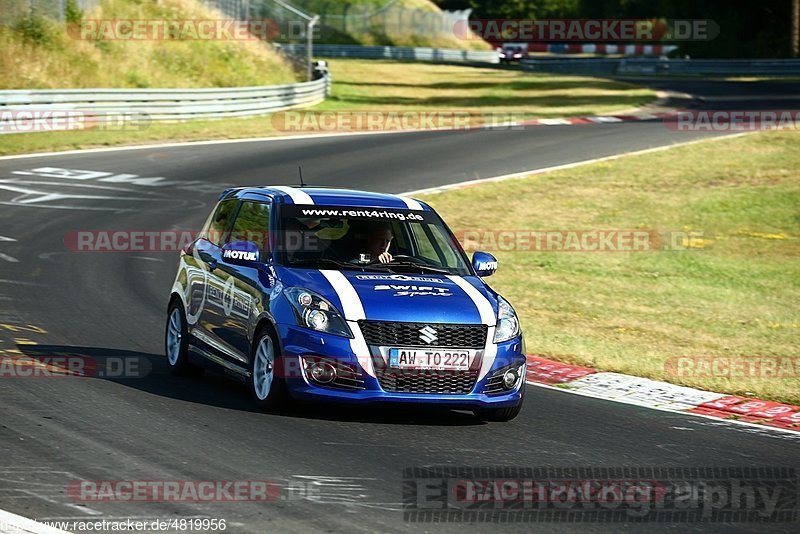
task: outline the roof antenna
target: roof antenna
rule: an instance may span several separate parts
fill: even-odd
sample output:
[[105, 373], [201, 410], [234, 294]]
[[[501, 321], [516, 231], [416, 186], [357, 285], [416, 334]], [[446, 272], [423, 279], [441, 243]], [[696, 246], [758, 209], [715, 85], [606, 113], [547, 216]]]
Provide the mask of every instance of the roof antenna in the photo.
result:
[[300, 181], [300, 185], [301, 187], [305, 187], [306, 185], [303, 180], [302, 167], [300, 166], [298, 166], [299, 175]]

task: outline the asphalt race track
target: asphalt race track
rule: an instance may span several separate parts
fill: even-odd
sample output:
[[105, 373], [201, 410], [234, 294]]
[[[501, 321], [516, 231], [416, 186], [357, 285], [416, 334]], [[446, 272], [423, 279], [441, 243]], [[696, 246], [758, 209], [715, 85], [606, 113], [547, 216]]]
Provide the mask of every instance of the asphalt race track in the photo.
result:
[[[213, 374], [198, 379], [170, 377], [162, 351], [166, 301], [175, 273], [178, 253], [141, 252], [77, 253], [65, 246], [65, 236], [77, 230], [196, 230], [201, 226], [220, 190], [231, 185], [296, 183], [296, 166], [302, 163], [307, 183], [399, 192], [534, 169], [695, 139], [705, 135], [671, 131], [658, 121], [633, 123], [535, 127], [524, 130], [413, 133], [201, 145], [0, 160], [0, 349], [46, 354], [69, 353], [103, 359], [124, 357], [141, 363], [146, 375], [140, 378], [10, 378], [0, 380], [0, 509], [40, 520], [57, 518], [100, 519], [205, 517], [228, 520], [228, 532], [377, 531], [529, 531], [535, 529], [589, 531], [699, 530], [700, 525], [572, 524], [422, 524], [403, 521], [403, 468], [408, 466], [689, 467], [796, 466], [800, 457], [800, 440], [792, 435], [602, 401], [528, 385], [523, 413], [510, 424], [478, 424], [471, 415], [307, 407], [293, 413], [269, 414], [253, 410], [245, 388]], [[314, 494], [264, 503], [74, 502], [66, 493], [69, 482], [79, 480], [273, 480], [284, 487], [313, 488]], [[702, 524], [718, 531], [762, 532], [763, 524]], [[794, 530], [795, 525], [770, 524], [769, 531]]]

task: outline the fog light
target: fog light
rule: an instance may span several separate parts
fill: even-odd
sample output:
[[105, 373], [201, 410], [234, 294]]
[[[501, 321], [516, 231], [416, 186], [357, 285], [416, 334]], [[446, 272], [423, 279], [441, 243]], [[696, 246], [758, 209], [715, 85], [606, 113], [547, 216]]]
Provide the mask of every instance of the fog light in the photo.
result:
[[326, 362], [313, 362], [309, 369], [309, 377], [315, 382], [325, 384], [332, 382], [336, 377], [336, 369], [330, 364]]
[[507, 390], [512, 389], [516, 384], [519, 378], [517, 371], [512, 368], [504, 373], [503, 378], [503, 387]]

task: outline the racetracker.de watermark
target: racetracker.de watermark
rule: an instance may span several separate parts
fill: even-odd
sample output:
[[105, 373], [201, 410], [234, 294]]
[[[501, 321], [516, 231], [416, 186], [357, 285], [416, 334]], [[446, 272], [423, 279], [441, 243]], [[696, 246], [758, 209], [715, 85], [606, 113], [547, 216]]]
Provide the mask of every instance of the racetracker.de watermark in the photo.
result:
[[798, 479], [795, 469], [774, 467], [714, 468], [709, 467], [689, 468], [494, 468], [446, 466], [425, 468], [405, 468], [403, 476], [403, 496], [404, 520], [412, 522], [654, 522], [660, 523], [679, 522], [797, 522], [800, 513]]
[[[188, 517], [176, 517], [168, 519], [118, 519], [114, 520], [102, 519], [94, 520], [88, 519], [52, 520], [39, 522], [44, 525], [55, 529], [59, 532], [72, 532], [76, 533], [87, 532], [144, 532], [148, 533], [169, 532], [223, 532], [228, 528], [226, 519]], [[31, 532], [28, 528], [18, 525], [11, 524], [4, 528], [3, 522], [0, 520], [0, 532], [8, 534], [25, 534]]]
[[552, 230], [513, 229], [497, 230], [471, 229], [453, 231], [455, 235], [466, 251], [507, 252], [645, 252], [690, 250], [707, 248], [708, 243], [702, 231], [660, 231], [644, 229], [608, 229]]
[[491, 42], [522, 42], [526, 43], [549, 42], [582, 42], [591, 43], [624, 42], [633, 43], [642, 42], [649, 43], [667, 41], [709, 41], [717, 37], [720, 32], [718, 24], [712, 20], [706, 19], [528, 19], [474, 19], [457, 22], [453, 29], [455, 37], [465, 40], [483, 40]]
[[109, 356], [101, 358], [78, 354], [26, 354], [19, 352], [4, 351], [0, 356], [0, 379], [17, 378], [48, 378], [81, 377], [115, 379], [142, 378], [148, 375], [152, 368], [150, 361], [143, 357], [134, 355], [124, 356]]
[[[87, 40], [155, 41], [192, 41], [203, 40], [226, 41], [272, 41], [278, 39], [293, 39], [306, 38], [309, 23], [304, 20], [293, 20], [279, 21], [271, 19], [248, 19], [244, 20], [222, 19], [83, 19], [77, 23], [67, 24], [67, 34], [74, 39]], [[320, 26], [316, 25], [312, 29], [312, 37], [319, 38]]]
[[268, 502], [280, 499], [282, 489], [276, 482], [269, 480], [74, 480], [67, 485], [67, 495], [73, 501], [84, 502]]
[[[507, 252], [648, 252], [694, 250], [708, 248], [712, 241], [701, 231], [663, 231], [644, 229], [593, 229], [557, 230], [507, 229], [497, 230], [475, 229], [454, 229], [452, 233], [466, 251]], [[187, 251], [201, 233], [195, 230], [75, 230], [64, 235], [64, 247], [73, 252], [134, 252], [157, 253]], [[289, 252], [322, 250], [330, 247], [330, 241], [322, 231], [318, 236], [315, 232], [288, 231], [281, 234], [254, 232], [220, 233], [204, 236], [213, 243], [244, 241], [251, 241], [266, 249], [270, 243], [282, 242], [284, 248]]]
[[800, 129], [800, 110], [688, 110], [666, 115], [662, 120], [666, 127], [673, 131], [700, 132], [742, 132], [768, 130]]
[[524, 129], [525, 118], [518, 114], [497, 112], [493, 113], [481, 113], [465, 110], [420, 111], [313, 111], [298, 110], [275, 113], [271, 117], [272, 124], [276, 130], [285, 132], [324, 133], [342, 132], [425, 130], [465, 130], [482, 128], [487, 129]]
[[795, 379], [800, 377], [800, 356], [789, 357], [773, 356], [722, 356], [700, 355], [698, 356], [677, 356], [669, 358], [664, 365], [665, 372], [670, 376], [684, 378], [746, 378], [769, 379]]
[[0, 113], [0, 134], [87, 130], [120, 131], [132, 131], [146, 129], [151, 122], [148, 114], [137, 112], [111, 111], [97, 112], [93, 111], [38, 109], [2, 109]]

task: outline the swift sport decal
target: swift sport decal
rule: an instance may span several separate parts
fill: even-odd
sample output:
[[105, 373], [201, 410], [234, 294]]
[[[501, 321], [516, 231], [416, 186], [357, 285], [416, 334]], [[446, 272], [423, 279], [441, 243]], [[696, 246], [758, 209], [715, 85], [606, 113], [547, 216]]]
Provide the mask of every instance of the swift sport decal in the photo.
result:
[[396, 297], [434, 296], [448, 297], [453, 295], [450, 288], [444, 287], [427, 286], [407, 285], [392, 284], [386, 285], [375, 285], [373, 290], [380, 291], [394, 291], [393, 296]]
[[350, 341], [351, 350], [356, 356], [362, 368], [372, 377], [376, 377], [373, 367], [371, 354], [357, 321], [366, 319], [362, 302], [355, 289], [347, 278], [340, 271], [330, 270], [320, 270], [319, 272], [326, 278], [339, 298], [342, 306], [341, 310], [354, 336]]

